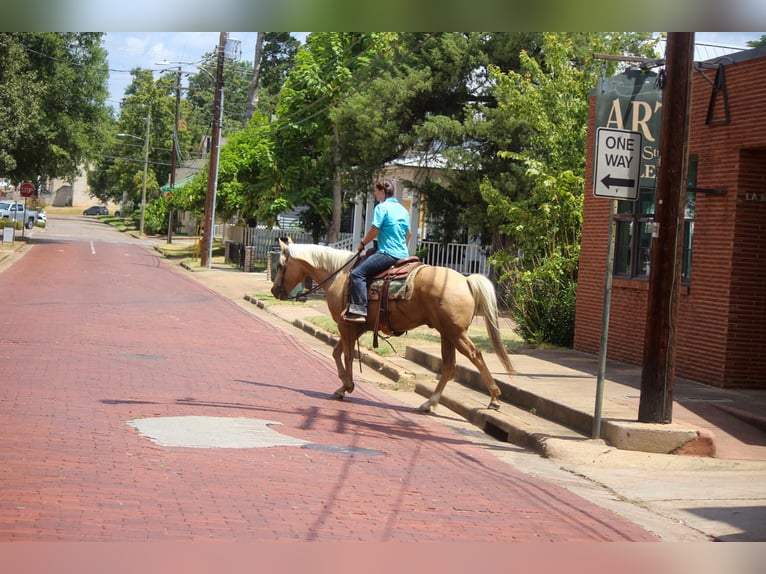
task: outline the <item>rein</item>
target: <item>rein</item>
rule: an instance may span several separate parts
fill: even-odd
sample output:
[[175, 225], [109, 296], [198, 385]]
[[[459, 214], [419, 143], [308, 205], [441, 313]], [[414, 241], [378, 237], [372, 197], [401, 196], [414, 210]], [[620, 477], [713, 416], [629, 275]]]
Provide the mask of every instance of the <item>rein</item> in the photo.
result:
[[[289, 300], [292, 299], [297, 300], [300, 298], [306, 297], [318, 291], [327, 283], [335, 277], [339, 273], [360, 257], [362, 253], [357, 252], [342, 266], [328, 276], [325, 280], [318, 284], [308, 291], [304, 291], [292, 297], [286, 295], [285, 299]], [[284, 280], [285, 274], [283, 269], [282, 277], [282, 281], [280, 285], [280, 290], [284, 293]], [[286, 268], [289, 257], [289, 252], [286, 258], [284, 268]]]

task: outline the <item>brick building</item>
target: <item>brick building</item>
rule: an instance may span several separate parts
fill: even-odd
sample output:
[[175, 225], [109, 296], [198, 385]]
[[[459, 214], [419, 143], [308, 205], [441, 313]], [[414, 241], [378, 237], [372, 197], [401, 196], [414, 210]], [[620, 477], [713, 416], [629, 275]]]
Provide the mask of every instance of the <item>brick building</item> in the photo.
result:
[[[675, 372], [678, 376], [720, 387], [766, 388], [766, 82], [766, 46], [695, 65], [692, 82], [688, 148], [687, 191], [678, 315]], [[649, 271], [662, 95], [659, 73], [635, 70], [607, 80], [592, 93], [586, 182], [593, 186], [595, 133], [598, 126], [635, 131], [643, 134], [638, 201], [617, 200], [614, 268], [607, 357], [632, 364], [642, 363]], [[592, 187], [585, 190], [574, 348], [587, 352], [599, 353], [607, 251], [612, 200], [594, 196]]]

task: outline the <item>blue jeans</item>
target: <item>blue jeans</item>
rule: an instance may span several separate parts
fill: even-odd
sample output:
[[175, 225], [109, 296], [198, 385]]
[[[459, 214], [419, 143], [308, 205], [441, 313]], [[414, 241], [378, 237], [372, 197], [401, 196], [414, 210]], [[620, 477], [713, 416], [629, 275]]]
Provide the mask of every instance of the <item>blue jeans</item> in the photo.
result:
[[367, 278], [373, 276], [382, 271], [391, 267], [398, 259], [390, 255], [379, 252], [375, 252], [353, 268], [350, 274], [349, 312], [365, 316], [367, 315]]

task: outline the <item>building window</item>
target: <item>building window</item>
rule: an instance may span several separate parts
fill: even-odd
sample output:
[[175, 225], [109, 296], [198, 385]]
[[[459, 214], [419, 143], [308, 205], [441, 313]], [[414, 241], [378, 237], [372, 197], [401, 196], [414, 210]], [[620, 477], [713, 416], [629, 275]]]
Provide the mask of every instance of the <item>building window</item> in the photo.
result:
[[652, 225], [654, 217], [654, 204], [655, 192], [654, 188], [639, 188], [638, 201], [618, 201], [616, 220], [615, 255], [613, 274], [620, 277], [648, 279], [651, 260], [651, 253]]
[[[655, 189], [650, 187], [641, 187], [637, 201], [618, 201], [616, 220], [615, 255], [613, 272], [614, 276], [636, 279], [648, 279], [650, 270], [651, 260], [652, 235], [654, 224]], [[693, 236], [696, 196], [695, 192], [687, 192], [684, 213], [682, 267], [681, 274], [683, 282], [688, 283], [691, 277]], [[696, 187], [697, 173], [697, 157], [692, 157], [689, 164], [687, 186], [692, 189]]]

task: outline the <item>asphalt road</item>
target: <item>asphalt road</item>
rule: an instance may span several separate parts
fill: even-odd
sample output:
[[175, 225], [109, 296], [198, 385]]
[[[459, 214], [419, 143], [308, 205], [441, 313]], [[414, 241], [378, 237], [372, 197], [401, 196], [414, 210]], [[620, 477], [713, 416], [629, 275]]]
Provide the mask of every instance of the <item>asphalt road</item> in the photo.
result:
[[277, 328], [193, 280], [137, 241], [89, 219], [56, 217], [20, 259], [0, 274], [4, 306], [0, 321], [0, 357], [3, 383], [0, 387], [0, 541], [361, 541], [365, 542], [654, 541], [656, 535], [557, 484], [516, 468], [491, 451], [518, 452], [512, 445], [495, 444], [489, 449], [476, 432], [449, 417], [427, 417], [374, 386], [361, 384], [346, 401], [330, 399], [338, 383], [330, 355], [317, 353], [290, 333]]

